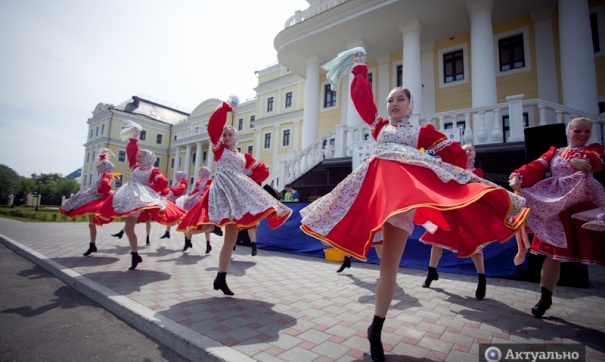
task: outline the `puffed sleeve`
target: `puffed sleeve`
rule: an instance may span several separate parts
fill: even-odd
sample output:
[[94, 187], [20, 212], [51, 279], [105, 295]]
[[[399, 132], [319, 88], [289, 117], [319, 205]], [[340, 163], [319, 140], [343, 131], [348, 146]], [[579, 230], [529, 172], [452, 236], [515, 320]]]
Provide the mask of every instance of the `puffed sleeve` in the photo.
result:
[[174, 196], [176, 197], [180, 197], [184, 193], [186, 189], [188, 184], [188, 180], [185, 179], [185, 180], [180, 181], [178, 184], [171, 188], [171, 192], [172, 191]]
[[555, 146], [551, 146], [550, 149], [536, 160], [533, 161], [526, 165], [521, 166], [519, 169], [514, 170], [511, 176], [515, 176], [517, 175], [521, 177], [521, 187], [527, 187], [531, 186], [536, 183], [542, 179], [545, 173], [550, 167], [550, 162], [554, 156], [557, 150]]
[[150, 178], [150, 183], [149, 187], [153, 189], [155, 191], [159, 193], [163, 190], [168, 186], [168, 181], [167, 179], [161, 172], [158, 168], [153, 168]]
[[472, 172], [477, 176], [481, 178], [485, 177], [484, 176], [484, 171], [480, 168], [475, 168]]
[[592, 172], [597, 172], [603, 170], [603, 165], [602, 163], [605, 149], [603, 145], [596, 143], [594, 143], [587, 146], [584, 150], [585, 154], [589, 160], [592, 167]]
[[139, 150], [138, 145], [138, 139], [134, 138], [130, 138], [129, 143], [126, 148], [126, 151], [129, 164], [129, 168], [132, 170], [138, 166], [136, 163], [136, 156]]
[[226, 102], [223, 102], [221, 106], [218, 107], [210, 117], [208, 125], [208, 132], [210, 140], [212, 144], [212, 150], [214, 154], [216, 162], [218, 161], [222, 155], [225, 146], [221, 141], [222, 132], [227, 120], [227, 114], [233, 110]]
[[249, 176], [251, 179], [258, 183], [261, 183], [266, 180], [269, 176], [269, 171], [267, 167], [263, 162], [257, 161], [249, 153], [245, 153], [246, 165], [246, 169], [252, 172]]
[[103, 173], [99, 187], [97, 189], [97, 194], [102, 195], [103, 195], [111, 191], [112, 188], [111, 181], [112, 176], [111, 173], [105, 172], [107, 173]]
[[440, 157], [442, 161], [466, 169], [467, 159], [466, 153], [462, 148], [460, 144], [449, 139], [443, 134], [437, 131], [433, 125], [428, 124], [420, 128], [418, 143], [417, 145], [418, 149], [422, 148], [433, 151]]
[[367, 76], [368, 69], [366, 65], [362, 64], [358, 64], [351, 69], [354, 76], [351, 86], [350, 94], [357, 111], [365, 123], [369, 125], [374, 139], [376, 139], [381, 129], [384, 125], [388, 124], [388, 120], [378, 115], [376, 106], [374, 103], [372, 88]]

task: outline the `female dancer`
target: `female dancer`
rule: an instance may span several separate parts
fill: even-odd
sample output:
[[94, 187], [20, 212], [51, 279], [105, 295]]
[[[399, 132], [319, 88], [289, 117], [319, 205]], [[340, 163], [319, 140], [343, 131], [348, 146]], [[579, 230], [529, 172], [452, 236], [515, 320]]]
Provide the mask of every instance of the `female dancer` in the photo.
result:
[[[541, 273], [541, 298], [531, 311], [534, 316], [542, 317], [552, 304], [552, 294], [560, 276], [560, 262], [578, 262], [599, 264], [605, 266], [605, 251], [604, 234], [597, 231], [600, 225], [605, 225], [605, 189], [594, 177], [592, 173], [602, 170], [604, 147], [596, 143], [586, 145], [591, 137], [592, 123], [588, 118], [580, 117], [570, 121], [567, 126], [568, 146], [563, 148], [552, 147], [538, 159], [514, 171], [510, 178], [510, 186], [527, 199], [527, 206], [533, 210], [526, 222], [527, 231], [534, 235], [531, 245], [531, 253], [545, 255]], [[596, 213], [596, 220], [586, 222], [574, 218], [574, 214], [579, 214], [584, 211], [594, 209], [596, 205], [600, 208]], [[541, 180], [548, 169], [552, 173], [551, 177]]]
[[[87, 188], [82, 189], [65, 201], [58, 211], [64, 216], [73, 218], [84, 215], [93, 215], [97, 213], [104, 202], [109, 198], [112, 193], [111, 179], [116, 176], [110, 172], [115, 168], [110, 159], [115, 156], [109, 149], [105, 148], [99, 151], [99, 161], [97, 165], [97, 170], [101, 175], [94, 185]], [[92, 222], [92, 216], [89, 224], [90, 238], [89, 249], [82, 255], [87, 256], [97, 251], [96, 242], [97, 231], [95, 226]]]
[[185, 216], [185, 210], [163, 198], [157, 193], [166, 188], [168, 181], [158, 168], [154, 167], [156, 157], [153, 152], [146, 150], [139, 150], [137, 142], [141, 127], [135, 124], [129, 143], [126, 148], [127, 155], [132, 173], [131, 180], [118, 189], [102, 206], [92, 222], [98, 225], [108, 224], [115, 219], [126, 217], [124, 229], [130, 243], [132, 259], [130, 270], [134, 270], [143, 260], [138, 253], [138, 242], [135, 230], [135, 226], [139, 217], [144, 213], [148, 213], [150, 218], [164, 225], [175, 224]]
[[[443, 252], [444, 248], [457, 253], [457, 246], [458, 242], [451, 233], [442, 229], [437, 229], [434, 233], [426, 232], [420, 237], [420, 241], [426, 244], [432, 245], [428, 270], [428, 274], [422, 286], [426, 288], [430, 287], [432, 281], [439, 279], [436, 269]], [[486, 291], [486, 282], [484, 260], [482, 252], [480, 248], [476, 253], [472, 254], [471, 258], [474, 264], [478, 274], [478, 283], [475, 296], [478, 300], [484, 299]], [[476, 155], [474, 146], [471, 144], [466, 144], [462, 146], [467, 156], [467, 160], [466, 169], [479, 177], [483, 177], [484, 173], [482, 169], [475, 167], [475, 161]]]
[[261, 176], [256, 176], [255, 172], [262, 171], [257, 161], [249, 154], [242, 154], [235, 148], [237, 140], [236, 130], [230, 126], [225, 126], [227, 119], [227, 115], [239, 102], [236, 96], [230, 96], [227, 102], [223, 102], [210, 117], [208, 125], [208, 131], [217, 166], [217, 170], [209, 189], [191, 209], [177, 227], [177, 231], [197, 233], [211, 230], [216, 225], [220, 227], [225, 226], [225, 232], [224, 243], [220, 251], [218, 272], [213, 286], [215, 290], [219, 289], [226, 295], [235, 295], [227, 286], [226, 279], [226, 273], [237, 238], [238, 229], [247, 228], [256, 224], [267, 216], [269, 226], [274, 229], [284, 223], [291, 214], [291, 209], [280, 203], [254, 181]]
[[[430, 224], [451, 231], [465, 243], [458, 248], [458, 254], [466, 258], [491, 241], [503, 242], [509, 239], [524, 220], [527, 210], [523, 210], [523, 199], [465, 170], [467, 158], [460, 145], [450, 140], [429, 124], [419, 128], [409, 122], [413, 107], [409, 90], [399, 87], [392, 90], [387, 99], [388, 119], [378, 116], [371, 87], [367, 76], [368, 68], [365, 64], [365, 49], [355, 48], [341, 54], [323, 67], [328, 70], [328, 77], [341, 74], [354, 62], [352, 72], [354, 77], [350, 93], [358, 113], [369, 126], [377, 142], [373, 156], [367, 159], [329, 193], [301, 210], [303, 231], [361, 260], [365, 260], [375, 234], [381, 227], [384, 231], [379, 280], [376, 290], [375, 317], [368, 330], [371, 354], [374, 361], [384, 361], [384, 352], [381, 340], [382, 327], [394, 294], [399, 265], [408, 237], [413, 232], [414, 224]], [[426, 152], [421, 152], [421, 148], [435, 152], [444, 162]], [[514, 222], [509, 218], [517, 213], [521, 216]]]
[[[210, 178], [211, 176], [211, 172], [209, 168], [205, 167], [201, 167], [198, 172], [199, 178], [196, 182], [194, 189], [186, 197], [183, 208], [188, 211], [198, 202], [200, 198], [207, 190], [212, 181]], [[183, 251], [193, 247], [191, 241], [192, 237], [192, 233], [187, 232], [185, 236], [185, 245]], [[210, 242], [210, 231], [205, 231], [206, 243], [206, 254], [209, 254], [212, 249]]]
[[[163, 190], [160, 194], [173, 203], [176, 202], [177, 198], [181, 196], [186, 191], [188, 184], [187, 173], [183, 171], [177, 171], [176, 176], [176, 182], [174, 186], [168, 189]], [[172, 225], [168, 225], [167, 224], [165, 234], [159, 239], [170, 238], [170, 230]]]

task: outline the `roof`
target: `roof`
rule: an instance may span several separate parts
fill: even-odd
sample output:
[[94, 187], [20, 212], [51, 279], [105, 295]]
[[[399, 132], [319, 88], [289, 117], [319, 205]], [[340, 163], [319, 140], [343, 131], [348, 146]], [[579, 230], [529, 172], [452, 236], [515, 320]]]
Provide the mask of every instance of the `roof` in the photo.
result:
[[146, 116], [152, 119], [171, 124], [175, 124], [181, 122], [189, 117], [189, 113], [182, 111], [148, 100], [141, 98], [137, 96], [133, 96], [132, 99], [112, 108], [129, 113], [131, 113]]

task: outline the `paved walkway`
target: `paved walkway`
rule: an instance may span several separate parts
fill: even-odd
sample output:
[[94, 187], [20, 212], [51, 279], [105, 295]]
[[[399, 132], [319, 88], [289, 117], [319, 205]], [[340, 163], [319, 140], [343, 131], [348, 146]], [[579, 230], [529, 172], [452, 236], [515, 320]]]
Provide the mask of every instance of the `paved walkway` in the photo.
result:
[[[213, 251], [206, 256], [203, 235], [194, 236], [194, 248], [182, 253], [183, 236], [175, 232], [171, 239], [159, 239], [165, 228], [153, 223], [150, 247], [142, 246], [139, 251], [144, 260], [135, 271], [127, 271], [130, 264], [129, 246], [126, 237], [120, 240], [109, 235], [122, 227], [123, 223], [113, 223], [98, 229], [98, 252], [88, 257], [81, 256], [88, 246], [88, 227], [86, 223], [26, 223], [0, 218], [0, 241], [90, 297], [118, 316], [191, 360], [238, 361], [370, 361], [366, 330], [373, 315], [373, 293], [378, 275], [378, 265], [358, 263], [339, 275], [335, 272], [339, 264], [322, 259], [262, 250], [254, 257], [249, 256], [250, 248], [239, 246], [234, 253], [227, 280], [236, 296], [228, 297], [211, 288], [217, 269], [221, 238], [212, 234]], [[530, 282], [489, 278], [486, 300], [475, 301], [476, 277], [442, 273], [431, 289], [421, 288], [425, 271], [401, 268], [395, 299], [383, 330], [383, 341], [388, 361], [477, 361], [480, 343], [580, 343], [586, 345], [587, 361], [605, 361], [605, 268], [590, 266], [589, 270], [592, 287], [588, 289], [557, 287], [553, 305], [543, 319], [534, 318], [529, 311], [539, 298], [538, 285]], [[144, 235], [144, 225], [137, 225], [138, 235]], [[138, 244], [145, 245], [142, 237]]]

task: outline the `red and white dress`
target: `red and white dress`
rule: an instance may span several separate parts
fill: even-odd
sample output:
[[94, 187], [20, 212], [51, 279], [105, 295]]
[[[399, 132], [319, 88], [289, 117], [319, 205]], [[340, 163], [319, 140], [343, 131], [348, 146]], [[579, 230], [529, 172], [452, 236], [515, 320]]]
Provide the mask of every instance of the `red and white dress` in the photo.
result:
[[177, 230], [183, 232], [202, 229], [204, 225], [210, 224], [222, 227], [227, 224], [236, 224], [238, 229], [251, 228], [266, 217], [270, 228], [276, 228], [283, 224], [291, 214], [291, 209], [282, 204], [256, 183], [261, 182], [268, 176], [268, 169], [258, 162], [248, 153], [243, 154], [234, 149], [228, 149], [222, 141], [222, 133], [227, 119], [227, 115], [232, 109], [227, 103], [223, 103], [213, 114], [210, 118], [208, 126], [208, 131], [212, 145], [212, 150], [216, 161], [217, 169], [208, 191], [201, 196], [199, 200], [187, 213], [184, 219], [179, 223]]
[[[595, 143], [584, 147], [576, 148], [567, 147], [558, 149], [553, 146], [538, 159], [514, 171], [511, 176], [517, 175], [521, 177], [521, 195], [526, 198], [528, 206], [532, 211], [526, 223], [527, 232], [534, 235], [531, 247], [531, 253], [546, 255], [558, 261], [592, 263], [605, 265], [605, 238], [602, 232], [587, 230], [581, 227], [585, 221], [573, 219], [570, 215], [599, 207], [602, 213], [605, 209], [605, 189], [594, 177], [592, 173], [587, 174], [577, 170], [570, 165], [570, 160], [577, 157], [589, 160], [593, 172], [602, 170], [602, 162], [604, 151], [603, 145]], [[542, 179], [548, 169], [553, 176]]]
[[184, 204], [183, 208], [188, 211], [198, 202], [201, 197], [208, 189], [212, 182], [212, 180], [204, 179], [197, 180], [194, 188], [191, 193], [187, 194], [187, 198]]
[[131, 139], [126, 149], [129, 162], [132, 173], [130, 182], [126, 183], [107, 199], [93, 219], [93, 224], [102, 225], [109, 223], [115, 219], [122, 218], [132, 215], [139, 216], [138, 223], [149, 217], [164, 225], [173, 225], [183, 218], [186, 211], [172, 202], [161, 197], [159, 193], [166, 188], [168, 181], [158, 168], [153, 167], [156, 157], [149, 151], [140, 165], [135, 162], [138, 151], [137, 139]]
[[[370, 126], [373, 136], [377, 142], [373, 156], [367, 159], [329, 193], [301, 210], [303, 232], [364, 261], [375, 235], [386, 222], [401, 228], [412, 218], [415, 224], [428, 225], [450, 231], [462, 242], [458, 247], [458, 254], [466, 258], [488, 243], [494, 241], [504, 242], [511, 238], [522, 224], [528, 212], [524, 207], [525, 200], [488, 181], [480, 178], [465, 169], [467, 157], [459, 144], [451, 141], [430, 124], [419, 128], [406, 121], [393, 122], [381, 117], [377, 113], [371, 86], [367, 77], [367, 65], [360, 64], [353, 68], [354, 79], [351, 86], [351, 95], [357, 110], [365, 122]], [[444, 162], [419, 149], [433, 150]]]
[[160, 194], [173, 203], [176, 202], [177, 198], [183, 195], [183, 194], [186, 190], [188, 185], [188, 181], [186, 177], [181, 180], [180, 180], [172, 187], [168, 189], [162, 190]]
[[101, 176], [94, 184], [87, 188], [82, 189], [65, 201], [59, 209], [59, 211], [63, 216], [73, 218], [85, 215], [93, 215], [97, 213], [102, 205], [112, 194], [112, 187], [111, 183], [112, 175], [110, 172], [104, 172]]

